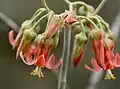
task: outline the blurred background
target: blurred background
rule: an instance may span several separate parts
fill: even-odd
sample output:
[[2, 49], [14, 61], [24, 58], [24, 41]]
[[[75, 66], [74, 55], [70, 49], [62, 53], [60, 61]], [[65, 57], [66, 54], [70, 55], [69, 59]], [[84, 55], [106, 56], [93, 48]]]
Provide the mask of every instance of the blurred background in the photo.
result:
[[[43, 72], [45, 76], [44, 80], [40, 80], [40, 79], [34, 76], [31, 76], [30, 73], [34, 68], [35, 67], [25, 65], [21, 60], [16, 60], [15, 57], [15, 51], [12, 50], [12, 46], [9, 44], [8, 37], [9, 28], [5, 25], [6, 24], [0, 23], [0, 89], [56, 89], [57, 87], [57, 79], [55, 75], [53, 73], [46, 69], [43, 70]], [[25, 20], [30, 18], [39, 7], [42, 7], [40, 0], [0, 0], [0, 12], [2, 12], [12, 19], [13, 20], [20, 26], [21, 23]], [[89, 44], [84, 55], [83, 60], [78, 68], [73, 68], [71, 62], [70, 63], [68, 73], [68, 82], [70, 89], [86, 89], [88, 85], [89, 78], [91, 74], [91, 72], [85, 69], [84, 66], [85, 63], [89, 64], [92, 55], [90, 54], [92, 53], [91, 49], [91, 45]], [[111, 26], [114, 21], [119, 11], [120, 7], [120, 0], [108, 0], [108, 1], [99, 14], [101, 16], [102, 16]], [[120, 83], [119, 85], [120, 79], [120, 69], [118, 68], [119, 69], [115, 69], [114, 72], [116, 74], [117, 78], [116, 80], [106, 81], [103, 80], [103, 76], [102, 78], [98, 84], [99, 85], [95, 88], [98, 89], [120, 89]], [[63, 1], [65, 0], [46, 0], [48, 4], [48, 6], [52, 9], [57, 13], [60, 13], [65, 11], [65, 9], [68, 9], [68, 5]], [[55, 54], [57, 57], [58, 60], [61, 57], [62, 41], [63, 34], [61, 34], [60, 41], [60, 43], [58, 47], [55, 52]], [[80, 0], [85, 2], [94, 6], [95, 8], [99, 4], [101, 0]], [[120, 41], [118, 40], [117, 39], [116, 44], [115, 53], [117, 50], [120, 54], [120, 47], [119, 49]]]

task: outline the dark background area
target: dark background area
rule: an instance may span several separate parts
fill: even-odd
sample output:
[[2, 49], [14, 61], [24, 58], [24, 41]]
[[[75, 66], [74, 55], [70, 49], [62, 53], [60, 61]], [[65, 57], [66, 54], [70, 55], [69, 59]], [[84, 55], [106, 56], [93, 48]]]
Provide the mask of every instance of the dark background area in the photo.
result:
[[[35, 68], [24, 64], [21, 60], [16, 60], [15, 57], [15, 51], [12, 50], [12, 46], [9, 44], [8, 37], [9, 28], [5, 25], [6, 24], [0, 23], [0, 89], [56, 89], [57, 87], [57, 79], [55, 75], [51, 72], [50, 71], [45, 69], [43, 71], [45, 76], [45, 80], [41, 80], [38, 78], [30, 75], [30, 72]], [[40, 0], [0, 0], [0, 11], [4, 13], [12, 19], [19, 25], [25, 20], [30, 18], [35, 11], [40, 7], [42, 7]], [[70, 89], [86, 89], [88, 83], [89, 77], [91, 72], [85, 69], [84, 66], [85, 63], [89, 63], [91, 58], [91, 54], [92, 52], [90, 46], [87, 47], [83, 60], [80, 65], [79, 68], [74, 69], [71, 64], [70, 62], [68, 73], [68, 83], [70, 87]], [[101, 16], [111, 25], [111, 24], [115, 18], [115, 17], [118, 12], [120, 8], [120, 0], [108, 0], [108, 1], [99, 14]], [[120, 79], [120, 69], [118, 68], [119, 69], [115, 69], [114, 73], [116, 74], [117, 78], [117, 80], [107, 81], [101, 80], [98, 86], [98, 89], [120, 89], [120, 83], [119, 85]], [[65, 11], [65, 9], [68, 9], [68, 5], [63, 1], [65, 0], [46, 0], [48, 4], [48, 6], [52, 9], [57, 13], [60, 13]], [[61, 56], [62, 42], [62, 35], [61, 33], [60, 44], [56, 50], [55, 53], [57, 57], [57, 59]], [[83, 0], [89, 4], [93, 5], [95, 8], [99, 4], [101, 0]], [[119, 42], [117, 42], [116, 47], [116, 51], [120, 52], [119, 44], [120, 44]]]

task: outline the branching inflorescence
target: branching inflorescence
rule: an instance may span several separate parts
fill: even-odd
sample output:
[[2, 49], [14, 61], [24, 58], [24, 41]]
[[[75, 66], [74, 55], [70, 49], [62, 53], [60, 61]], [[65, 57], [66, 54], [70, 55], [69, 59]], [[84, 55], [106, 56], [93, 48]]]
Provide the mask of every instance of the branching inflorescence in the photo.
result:
[[[36, 66], [35, 71], [34, 69], [31, 75], [35, 75], [41, 78], [45, 77], [44, 76], [42, 72], [43, 67], [54, 70], [55, 71], [64, 61], [61, 57], [57, 64], [54, 64], [55, 60], [55, 56], [53, 52], [53, 54], [48, 54], [52, 51], [51, 49], [58, 47], [60, 31], [64, 29], [65, 30], [71, 30], [74, 37], [74, 41], [73, 50], [72, 54], [73, 66], [76, 67], [78, 66], [81, 60], [84, 53], [84, 51], [88, 42], [89, 39], [92, 44], [92, 47], [95, 55], [96, 56], [92, 58], [91, 63], [93, 68], [91, 68], [86, 64], [85, 63], [85, 68], [91, 71], [93, 71], [98, 72], [102, 70], [106, 70], [107, 71], [105, 77], [105, 79], [115, 79], [115, 77], [112, 73], [111, 70], [117, 67], [120, 67], [120, 56], [118, 53], [114, 54], [114, 37], [113, 33], [110, 29], [108, 23], [106, 22], [98, 15], [97, 14], [103, 5], [106, 1], [107, 0], [103, 0], [101, 4], [100, 4], [96, 10], [92, 6], [80, 1], [72, 2], [65, 0], [69, 6], [69, 10], [64, 10], [66, 11], [60, 14], [57, 14], [52, 10], [49, 9], [45, 1], [46, 0], [41, 0], [45, 8], [42, 8], [38, 9], [35, 13], [29, 20], [25, 20], [21, 25], [21, 27], [14, 41], [14, 33], [12, 29], [9, 33], [9, 39], [10, 43], [13, 47], [13, 49], [17, 48], [16, 57], [17, 60], [20, 55], [20, 57], [24, 63], [28, 65], [32, 65]], [[40, 24], [44, 18], [47, 18], [47, 22], [45, 30], [43, 33], [40, 33]]]

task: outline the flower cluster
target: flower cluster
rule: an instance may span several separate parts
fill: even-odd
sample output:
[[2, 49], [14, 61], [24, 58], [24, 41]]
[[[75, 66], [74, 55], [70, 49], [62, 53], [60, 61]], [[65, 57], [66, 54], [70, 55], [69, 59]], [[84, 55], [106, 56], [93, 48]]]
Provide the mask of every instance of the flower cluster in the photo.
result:
[[[70, 6], [70, 10], [64, 12], [60, 14], [55, 14], [55, 12], [51, 10], [43, 8], [38, 9], [35, 13], [31, 18], [30, 20], [27, 20], [23, 22], [19, 31], [17, 35], [14, 40], [14, 32], [13, 30], [9, 32], [9, 39], [10, 43], [13, 47], [13, 49], [17, 48], [16, 57], [17, 60], [20, 55], [20, 57], [24, 63], [28, 65], [32, 65], [36, 66], [35, 70], [31, 73], [31, 75], [35, 75], [41, 78], [45, 77], [44, 76], [42, 72], [42, 68], [44, 67], [48, 69], [54, 70], [55, 71], [62, 63], [63, 61], [60, 57], [60, 59], [55, 65], [55, 57], [54, 53], [50, 54], [52, 48], [56, 48], [59, 42], [59, 40], [60, 30], [69, 26], [73, 32], [74, 42], [72, 56], [73, 63], [74, 67], [78, 66], [81, 60], [84, 53], [84, 51], [88, 42], [89, 39], [92, 44], [92, 47], [95, 55], [96, 56], [92, 58], [91, 63], [93, 68], [92, 68], [85, 64], [85, 68], [91, 71], [93, 71], [98, 72], [102, 70], [106, 70], [107, 72], [105, 76], [105, 79], [115, 79], [115, 77], [112, 73], [111, 70], [117, 67], [120, 67], [120, 56], [117, 52], [114, 56], [114, 37], [112, 32], [109, 27], [109, 26], [99, 15], [95, 14], [95, 10], [92, 6], [88, 5], [87, 4], [80, 1], [76, 2], [71, 2]], [[47, 22], [45, 30], [43, 33], [40, 33], [40, 27], [39, 23], [45, 18], [47, 18]]]
[[[31, 75], [35, 75], [41, 78], [45, 77], [44, 76], [42, 72], [42, 68], [44, 67], [48, 69], [51, 69], [55, 71], [62, 63], [63, 62], [61, 58], [55, 65], [55, 57], [54, 52], [49, 58], [49, 53], [50, 53], [52, 48], [56, 48], [59, 42], [59, 39], [60, 29], [64, 27], [68, 26], [73, 23], [77, 21], [75, 17], [75, 12], [73, 11], [65, 11], [64, 13], [57, 15], [59, 14], [56, 14], [52, 11], [46, 12], [48, 11], [44, 8], [42, 8], [38, 10], [37, 11], [30, 20], [27, 20], [23, 22], [19, 31], [14, 41], [14, 32], [12, 29], [9, 33], [9, 41], [10, 43], [13, 47], [13, 49], [17, 48], [16, 57], [17, 60], [20, 55], [20, 57], [24, 63], [28, 65], [32, 65], [36, 66], [35, 70], [31, 73]], [[40, 30], [40, 25], [38, 23], [45, 17], [49, 18], [48, 19], [46, 27], [44, 32], [40, 34], [39, 32]]]

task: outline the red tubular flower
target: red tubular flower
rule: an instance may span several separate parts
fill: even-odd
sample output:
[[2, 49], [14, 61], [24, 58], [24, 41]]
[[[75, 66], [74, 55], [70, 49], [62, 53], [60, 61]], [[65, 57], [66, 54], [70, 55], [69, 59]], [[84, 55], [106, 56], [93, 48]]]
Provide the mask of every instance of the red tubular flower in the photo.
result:
[[81, 60], [84, 53], [85, 47], [87, 40], [87, 36], [83, 33], [82, 32], [80, 33], [75, 35], [75, 39], [73, 48], [73, 52], [72, 55], [73, 53], [72, 57], [73, 61], [73, 66], [76, 67], [78, 66]]
[[[21, 57], [24, 63], [28, 65], [35, 65], [36, 67], [34, 71], [33, 69], [33, 73], [32, 71], [31, 75], [39, 76], [37, 77], [43, 78], [44, 76], [42, 72], [42, 68], [44, 67], [48, 69], [54, 70], [55, 71], [62, 63], [62, 59], [59, 60], [57, 64], [55, 64], [55, 57], [53, 53], [49, 58], [48, 57], [48, 53], [49, 55], [50, 49], [51, 49], [53, 44], [46, 44], [49, 45], [46, 49], [45, 42], [46, 41], [42, 40], [40, 45], [39, 46], [41, 47], [36, 46], [38, 45], [35, 45], [31, 46], [27, 52], [26, 57], [26, 59], [24, 59], [24, 57], [20, 54]], [[48, 58], [48, 60], [46, 59]], [[38, 49], [39, 48], [39, 51]]]
[[33, 69], [33, 73], [32, 71], [31, 75], [35, 75], [39, 77], [39, 78], [43, 78], [44, 76], [42, 72], [42, 67], [44, 67], [48, 69], [50, 69], [54, 71], [62, 64], [62, 59], [60, 59], [57, 63], [56, 65], [55, 62], [55, 57], [53, 53], [49, 58], [47, 62], [44, 56], [44, 55], [45, 54], [41, 55], [35, 60], [37, 60], [35, 64], [36, 67], [34, 71]]
[[92, 43], [94, 44], [92, 44], [95, 54], [95, 58], [92, 58], [91, 63], [93, 67], [93, 69], [92, 69], [86, 65], [85, 64], [85, 68], [89, 69], [87, 70], [95, 71], [99, 71], [105, 69], [104, 55], [104, 47], [103, 40], [96, 40], [92, 39]]
[[[117, 53], [114, 57], [113, 48], [114, 50], [114, 45], [112, 39], [111, 42], [107, 39], [105, 38], [107, 40], [103, 40], [103, 37], [100, 36], [98, 40], [96, 40], [92, 39], [92, 44], [95, 55], [95, 58], [92, 58], [91, 62], [93, 69], [86, 65], [85, 64], [85, 68], [91, 71], [98, 72], [102, 70], [107, 70], [107, 74], [105, 75], [105, 79], [116, 79], [113, 74], [112, 75], [111, 69], [114, 69], [116, 67], [120, 67], [120, 55]], [[101, 32], [100, 34], [102, 34]]]

